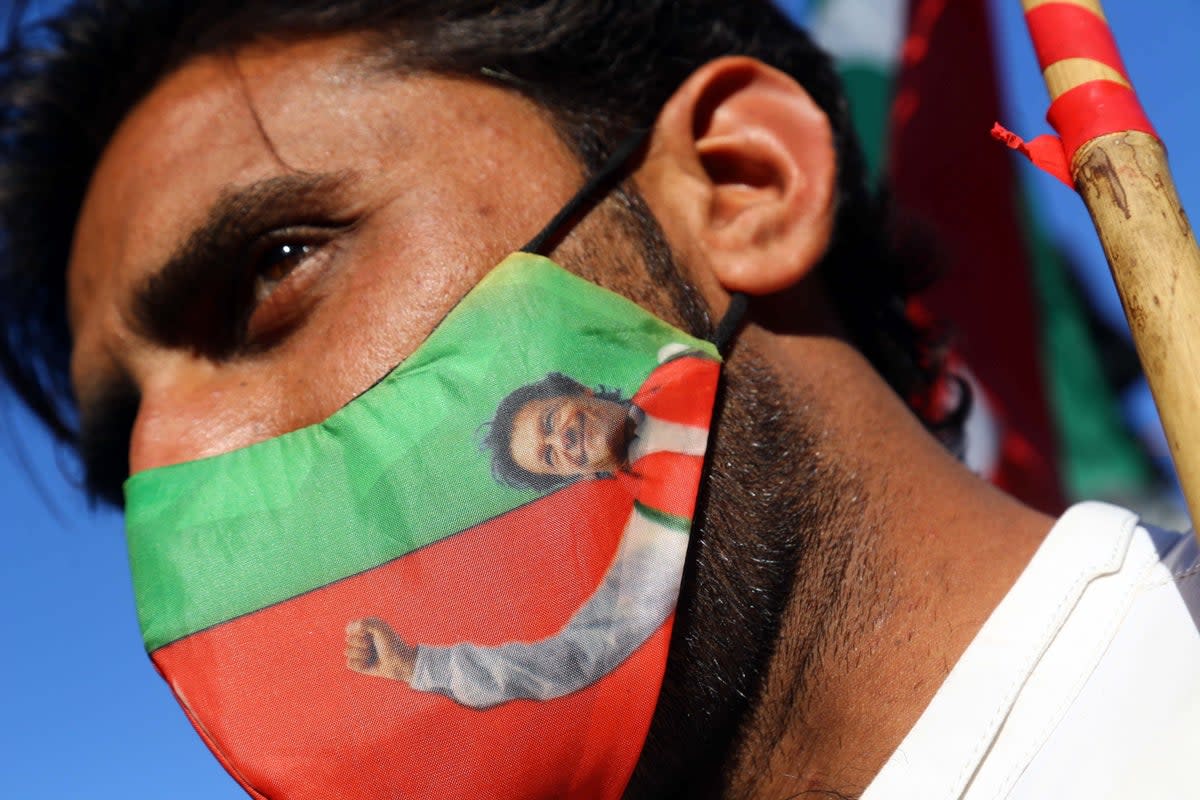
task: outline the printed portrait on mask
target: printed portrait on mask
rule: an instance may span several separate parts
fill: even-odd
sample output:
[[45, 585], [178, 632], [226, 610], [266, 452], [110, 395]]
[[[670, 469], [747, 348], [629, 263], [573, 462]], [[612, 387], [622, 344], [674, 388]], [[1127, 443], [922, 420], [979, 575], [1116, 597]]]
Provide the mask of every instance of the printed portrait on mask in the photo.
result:
[[[613, 560], [593, 593], [556, 634], [541, 640], [488, 646], [468, 642], [447, 646], [410, 645], [383, 618], [369, 617], [350, 622], [346, 634], [347, 668], [363, 674], [403, 681], [416, 690], [439, 692], [465, 706], [483, 709], [515, 699], [551, 700], [590, 686], [625, 660], [663, 624], [674, 609], [690, 519], [638, 500], [638, 490], [645, 478], [637, 469], [642, 460], [658, 453], [670, 464], [669, 474], [701, 466], [708, 433], [706, 414], [697, 415], [690, 399], [694, 386], [672, 379], [670, 374], [703, 368], [704, 355], [694, 354], [670, 367], [661, 367], [651, 374], [632, 402], [622, 398], [620, 391], [599, 387], [593, 390], [557, 371], [507, 394], [489, 423], [484, 445], [491, 452], [493, 476], [514, 488], [553, 491], [577, 480], [609, 478], [621, 472], [634, 501]], [[659, 354], [673, 360], [687, 352], [686, 345], [667, 345]], [[650, 466], [651, 480], [665, 473], [660, 464]]]

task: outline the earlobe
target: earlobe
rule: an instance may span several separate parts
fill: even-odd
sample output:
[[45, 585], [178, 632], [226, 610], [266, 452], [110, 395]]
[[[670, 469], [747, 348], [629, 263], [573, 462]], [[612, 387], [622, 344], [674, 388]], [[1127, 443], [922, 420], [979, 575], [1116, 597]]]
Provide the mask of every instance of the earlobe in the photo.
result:
[[698, 285], [714, 284], [726, 292], [740, 291], [759, 296], [776, 292], [798, 283], [823, 256], [831, 234], [835, 202], [836, 162], [829, 120], [804, 89], [789, 76], [752, 58], [732, 57], [712, 61], [691, 75], [663, 108], [639, 183], [674, 248], [710, 275], [696, 275]]

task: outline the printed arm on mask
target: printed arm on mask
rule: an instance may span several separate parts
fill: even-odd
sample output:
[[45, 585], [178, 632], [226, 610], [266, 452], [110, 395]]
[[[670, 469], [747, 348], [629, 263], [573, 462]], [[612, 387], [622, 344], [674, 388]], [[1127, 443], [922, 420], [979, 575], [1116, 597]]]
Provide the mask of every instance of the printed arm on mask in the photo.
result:
[[410, 686], [416, 690], [440, 693], [467, 707], [484, 709], [517, 699], [549, 700], [565, 696], [595, 683], [622, 663], [663, 624], [674, 609], [687, 546], [687, 534], [656, 521], [635, 509], [626, 526], [618, 551], [597, 589], [556, 635], [536, 642], [517, 642], [496, 646], [482, 646], [466, 643], [444, 647], [419, 645]]

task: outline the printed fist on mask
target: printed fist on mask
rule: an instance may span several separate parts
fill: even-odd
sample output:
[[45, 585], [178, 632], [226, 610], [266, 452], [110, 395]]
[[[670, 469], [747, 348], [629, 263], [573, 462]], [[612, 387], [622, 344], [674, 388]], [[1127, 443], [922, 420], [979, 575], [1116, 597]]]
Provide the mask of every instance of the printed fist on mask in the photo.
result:
[[412, 678], [417, 652], [415, 646], [408, 645], [387, 622], [374, 616], [350, 622], [346, 628], [346, 641], [345, 654], [347, 668], [366, 675], [410, 682]]

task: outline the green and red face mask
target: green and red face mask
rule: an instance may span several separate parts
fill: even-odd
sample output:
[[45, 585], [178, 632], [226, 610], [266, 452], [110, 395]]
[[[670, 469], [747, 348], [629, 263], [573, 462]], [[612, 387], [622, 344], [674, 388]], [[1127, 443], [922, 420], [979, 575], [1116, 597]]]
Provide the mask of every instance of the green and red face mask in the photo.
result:
[[136, 474], [126, 484], [128, 538], [140, 622], [148, 652], [206, 743], [252, 796], [271, 798], [612, 798], [621, 796], [642, 747], [661, 683], [719, 373], [717, 348], [671, 327], [632, 303], [564, 271], [541, 256], [520, 252], [506, 259], [465, 296], [419, 348], [389, 375], [323, 422], [230, 453]]

